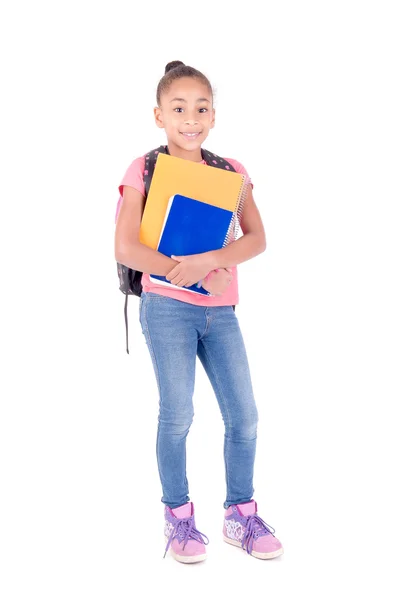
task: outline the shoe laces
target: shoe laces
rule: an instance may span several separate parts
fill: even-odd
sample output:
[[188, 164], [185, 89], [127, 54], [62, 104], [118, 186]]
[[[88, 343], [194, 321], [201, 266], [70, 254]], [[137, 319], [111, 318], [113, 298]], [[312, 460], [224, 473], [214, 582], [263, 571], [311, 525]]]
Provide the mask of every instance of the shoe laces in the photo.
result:
[[181, 542], [183, 539], [183, 550], [190, 538], [191, 539], [206, 545], [210, 542], [207, 536], [196, 529], [194, 525], [194, 516], [183, 518], [181, 519], [177, 519], [169, 537], [167, 545], [165, 550], [164, 559], [168, 550], [168, 549], [174, 538], [178, 538]]
[[248, 517], [242, 541], [242, 547], [250, 554], [252, 551], [254, 540], [262, 536], [271, 534], [275, 533], [275, 529], [260, 518], [257, 514], [253, 514]]

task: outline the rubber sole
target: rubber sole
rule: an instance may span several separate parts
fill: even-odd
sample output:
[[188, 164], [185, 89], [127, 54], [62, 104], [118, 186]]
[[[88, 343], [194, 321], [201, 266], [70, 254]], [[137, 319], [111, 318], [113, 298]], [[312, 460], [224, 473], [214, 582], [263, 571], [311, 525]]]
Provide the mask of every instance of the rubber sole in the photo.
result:
[[206, 554], [190, 556], [184, 556], [176, 554], [171, 548], [170, 552], [174, 559], [181, 563], [190, 564], [199, 562], [203, 561], [207, 558]]
[[[270, 559], [277, 557], [283, 554], [284, 550], [281, 547], [280, 549], [273, 552], [266, 553], [262, 553], [252, 550], [251, 555], [255, 557], [263, 560]], [[242, 547], [241, 542], [226, 537], [226, 536], [222, 536], [225, 542], [235, 546], [240, 547], [243, 551], [247, 551], [243, 548]]]

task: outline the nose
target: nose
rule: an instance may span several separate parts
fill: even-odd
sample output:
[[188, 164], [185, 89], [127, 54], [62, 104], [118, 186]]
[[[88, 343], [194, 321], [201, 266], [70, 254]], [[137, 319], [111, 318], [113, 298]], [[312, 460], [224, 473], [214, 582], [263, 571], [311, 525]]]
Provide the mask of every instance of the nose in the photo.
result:
[[185, 120], [185, 124], [192, 125], [194, 125], [199, 122], [195, 120]]

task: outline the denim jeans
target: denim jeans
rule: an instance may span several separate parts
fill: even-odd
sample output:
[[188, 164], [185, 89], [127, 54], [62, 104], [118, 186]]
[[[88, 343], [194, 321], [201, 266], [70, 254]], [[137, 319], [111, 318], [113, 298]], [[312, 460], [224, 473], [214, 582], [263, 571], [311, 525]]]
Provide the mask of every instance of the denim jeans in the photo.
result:
[[159, 391], [159, 411], [156, 448], [158, 468], [163, 494], [161, 501], [173, 509], [189, 501], [189, 492], [186, 471], [186, 439], [194, 416], [193, 403], [196, 357], [200, 359], [214, 390], [225, 426], [224, 443], [225, 472], [227, 495], [223, 506], [228, 509], [229, 505], [251, 501], [253, 494], [253, 473], [256, 445], [258, 415], [254, 397], [246, 352], [237, 317], [232, 306], [208, 307], [194, 305], [150, 292], [143, 292], [140, 301], [140, 322], [152, 360]]

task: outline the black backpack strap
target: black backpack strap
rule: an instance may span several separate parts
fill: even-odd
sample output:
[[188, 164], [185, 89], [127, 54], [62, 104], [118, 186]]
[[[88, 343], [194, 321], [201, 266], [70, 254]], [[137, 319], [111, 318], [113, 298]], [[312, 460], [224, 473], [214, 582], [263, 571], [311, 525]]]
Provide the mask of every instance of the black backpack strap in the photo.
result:
[[[118, 264], [121, 285], [120, 289], [126, 294], [125, 298], [124, 313], [126, 332], [126, 350], [129, 355], [128, 336], [128, 314], [127, 310], [128, 300], [128, 294], [133, 294], [140, 297], [142, 288], [141, 283], [141, 279], [142, 273], [128, 268]], [[143, 176], [145, 187], [145, 202], [146, 202], [150, 187], [157, 159], [159, 153], [168, 153], [167, 146], [161, 146], [145, 154], [145, 167]], [[122, 272], [125, 276], [125, 280], [122, 283]], [[128, 281], [130, 285], [126, 285]], [[124, 282], [126, 286], [122, 286]]]
[[202, 158], [208, 166], [211, 166], [225, 170], [229, 170], [235, 172], [236, 171], [232, 164], [227, 161], [223, 158], [205, 149], [201, 149]]
[[145, 186], [145, 201], [148, 195], [158, 156], [160, 153], [165, 154], [169, 154], [167, 146], [161, 146], [145, 154], [145, 166], [144, 173], [143, 177]]
[[126, 350], [129, 355], [128, 338], [128, 317], [127, 310], [128, 298], [128, 294], [126, 294], [125, 297], [124, 315], [125, 317], [126, 335]]

